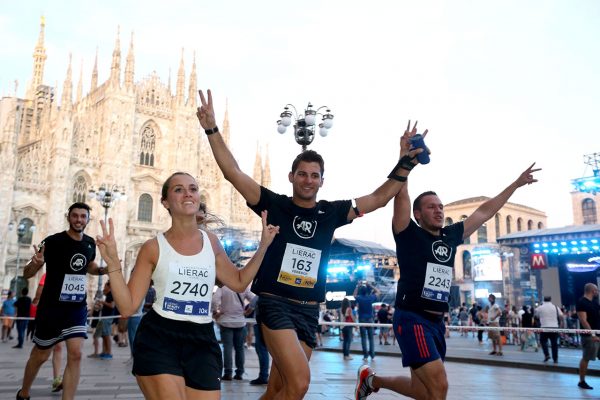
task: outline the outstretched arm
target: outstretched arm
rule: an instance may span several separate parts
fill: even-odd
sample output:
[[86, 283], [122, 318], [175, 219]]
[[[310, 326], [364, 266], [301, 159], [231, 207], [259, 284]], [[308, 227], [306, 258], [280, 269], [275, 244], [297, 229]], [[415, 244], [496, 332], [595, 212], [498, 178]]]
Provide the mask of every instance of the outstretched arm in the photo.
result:
[[152, 272], [158, 258], [158, 244], [156, 239], [151, 239], [143, 244], [136, 259], [135, 265], [128, 283], [125, 282], [122, 272], [121, 263], [118, 254], [114, 233], [114, 227], [112, 218], [109, 218], [109, 229], [105, 226], [104, 221], [100, 221], [102, 232], [102, 236], [97, 236], [97, 244], [103, 258], [107, 262], [106, 272], [109, 276], [112, 294], [120, 313], [124, 317], [129, 317], [135, 313], [144, 299], [150, 285]]
[[23, 275], [24, 279], [28, 279], [34, 276], [45, 263], [44, 255], [44, 251], [45, 245], [43, 242], [39, 248], [33, 244], [34, 254], [31, 259], [24, 268]]
[[495, 197], [487, 201], [477, 208], [474, 213], [469, 216], [464, 222], [464, 230], [463, 239], [468, 237], [480, 227], [484, 223], [497, 213], [499, 209], [503, 206], [517, 189], [526, 184], [536, 183], [538, 179], [534, 179], [533, 173], [541, 170], [541, 168], [533, 168], [535, 164], [534, 162], [530, 167], [520, 174], [518, 178]]
[[243, 269], [237, 269], [229, 259], [219, 241], [214, 234], [209, 233], [216, 259], [216, 278], [225, 285], [234, 291], [241, 293], [246, 289], [256, 274], [262, 262], [267, 249], [272, 242], [276, 234], [279, 233], [279, 226], [274, 226], [267, 223], [267, 211], [261, 211], [262, 223], [262, 233], [260, 242], [258, 248], [255, 253]]
[[410, 222], [410, 211], [411, 213], [410, 199], [407, 185], [406, 184], [394, 198], [394, 208], [392, 222], [393, 233], [397, 234], [405, 230], [408, 226]]
[[251, 205], [256, 205], [260, 198], [260, 188], [259, 184], [241, 170], [237, 162], [228, 148], [219, 132], [208, 133], [210, 131], [217, 127], [212, 100], [212, 94], [210, 90], [207, 91], [207, 99], [200, 89], [199, 93], [201, 104], [197, 111], [197, 116], [201, 126], [207, 133], [207, 137], [215, 159], [224, 176], [236, 189], [245, 199]]
[[[357, 217], [373, 211], [386, 205], [406, 184], [406, 179], [411, 171], [418, 163], [416, 156], [424, 150], [418, 149], [411, 150], [410, 140], [417, 132], [417, 121], [411, 130], [410, 125], [410, 120], [406, 129], [400, 141], [400, 160], [390, 175], [391, 178], [395, 174], [395, 179], [388, 178], [383, 184], [372, 193], [368, 195], [360, 197], [356, 199], [356, 207], [359, 211], [360, 215], [356, 214], [355, 210], [351, 209], [348, 214], [348, 221], [352, 220]], [[428, 131], [426, 129], [422, 136], [426, 136]]]

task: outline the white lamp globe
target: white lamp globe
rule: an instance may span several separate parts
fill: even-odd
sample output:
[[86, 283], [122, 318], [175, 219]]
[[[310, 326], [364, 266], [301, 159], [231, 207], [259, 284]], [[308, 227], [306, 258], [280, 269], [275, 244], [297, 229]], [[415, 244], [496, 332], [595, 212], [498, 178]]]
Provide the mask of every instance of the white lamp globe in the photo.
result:
[[286, 127], [282, 122], [280, 125], [279, 123], [277, 129], [278, 133], [283, 134], [286, 132]]

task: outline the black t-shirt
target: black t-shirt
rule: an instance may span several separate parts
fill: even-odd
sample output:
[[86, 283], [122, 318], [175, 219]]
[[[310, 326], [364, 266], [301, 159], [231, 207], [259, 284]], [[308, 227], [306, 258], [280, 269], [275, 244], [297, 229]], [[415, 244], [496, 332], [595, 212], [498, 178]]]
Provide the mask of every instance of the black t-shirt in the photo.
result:
[[42, 316], [48, 312], [59, 310], [63, 311], [76, 310], [80, 312], [82, 308], [86, 311], [86, 300], [87, 284], [86, 277], [88, 265], [96, 258], [96, 247], [95, 242], [91, 237], [84, 234], [81, 241], [74, 240], [64, 231], [45, 238], [44, 257], [46, 264], [46, 278], [38, 307], [37, 315]]
[[22, 296], [17, 299], [14, 305], [17, 311], [17, 316], [20, 317], [30, 317], [30, 310], [32, 302], [32, 299], [28, 296]]
[[351, 222], [346, 219], [351, 205], [350, 200], [328, 202], [324, 200], [319, 201], [314, 208], [303, 208], [295, 205], [290, 197], [277, 194], [261, 186], [261, 196], [257, 205], [247, 205], [258, 215], [264, 210], [268, 211], [268, 223], [279, 226], [280, 230], [269, 247], [259, 270], [253, 282], [251, 290], [256, 294], [269, 293], [301, 301], [325, 301], [326, 266], [328, 262], [331, 243], [335, 229]]
[[[582, 296], [578, 301], [576, 305], [576, 312], [586, 312], [587, 320], [592, 330], [600, 329], [600, 306], [597, 300], [593, 300], [591, 301], [584, 296]], [[583, 336], [590, 336], [590, 334], [580, 334]]]
[[[114, 315], [115, 310], [114, 306], [112, 307], [106, 306], [108, 305], [103, 305], [101, 315], [105, 317]], [[106, 303], [110, 303], [114, 301], [112, 293], [113, 292], [109, 292], [105, 297], [105, 301]]]
[[389, 310], [386, 308], [380, 308], [377, 313], [377, 318], [379, 323], [385, 324], [388, 323], [389, 319]]
[[394, 236], [400, 272], [395, 305], [399, 309], [418, 311], [428, 310], [443, 312], [447, 312], [450, 289], [453, 275], [454, 260], [457, 246], [463, 242], [464, 224], [460, 222], [442, 228], [439, 236], [435, 236], [418, 226], [412, 219], [407, 228]]
[[525, 311], [521, 317], [521, 323], [522, 327], [526, 328], [530, 328], [533, 327], [533, 315], [532, 313], [527, 311], [526, 313]]

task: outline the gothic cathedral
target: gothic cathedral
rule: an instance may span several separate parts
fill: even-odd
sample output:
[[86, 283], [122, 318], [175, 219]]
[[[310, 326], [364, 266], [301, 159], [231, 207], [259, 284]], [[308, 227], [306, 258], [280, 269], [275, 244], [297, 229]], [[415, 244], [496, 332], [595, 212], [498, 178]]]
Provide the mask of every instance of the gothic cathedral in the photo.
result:
[[[117, 239], [123, 259], [125, 278], [129, 276], [140, 246], [159, 232], [168, 229], [169, 217], [159, 201], [162, 183], [172, 172], [185, 171], [197, 178], [206, 208], [223, 220], [227, 229], [241, 232], [252, 240], [260, 237], [260, 219], [247, 208], [244, 200], [223, 177], [214, 160], [206, 138], [195, 116], [197, 93], [196, 65], [193, 61], [186, 92], [183, 51], [178, 71], [175, 94], [171, 92], [170, 81], [166, 84], [154, 73], [140, 80], [134, 80], [134, 45], [132, 36], [123, 73], [118, 32], [113, 53], [109, 79], [102, 83], [98, 82], [98, 56], [94, 64], [89, 92], [84, 95], [81, 74], [74, 94], [70, 58], [59, 102], [54, 96], [56, 88], [44, 84], [43, 77], [46, 54], [44, 39], [45, 22], [42, 18], [39, 38], [34, 51], [33, 75], [24, 99], [15, 95], [0, 99], [0, 245], [0, 288], [4, 290], [27, 285], [21, 276], [24, 266], [33, 254], [32, 246], [47, 236], [67, 228], [65, 213], [69, 205], [77, 201], [87, 202], [92, 208], [92, 219], [85, 232], [94, 238], [100, 230], [98, 221], [105, 217], [105, 211], [115, 222]], [[124, 192], [126, 197], [107, 208], [95, 199], [88, 199], [90, 189], [98, 190], [102, 186]], [[268, 156], [263, 160], [258, 149], [252, 177], [264, 186], [270, 186], [270, 170]], [[224, 140], [229, 144], [230, 130], [227, 109], [221, 127]], [[92, 277], [88, 281], [90, 295], [95, 293], [96, 281]], [[37, 285], [39, 276], [29, 280], [30, 294]]]

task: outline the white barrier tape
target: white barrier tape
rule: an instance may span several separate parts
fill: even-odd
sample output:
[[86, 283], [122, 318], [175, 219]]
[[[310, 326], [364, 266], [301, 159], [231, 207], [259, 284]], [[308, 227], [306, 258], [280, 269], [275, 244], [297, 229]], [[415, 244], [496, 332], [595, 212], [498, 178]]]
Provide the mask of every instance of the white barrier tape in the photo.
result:
[[[7, 316], [1, 315], [3, 316], [0, 316], [1, 319], [17, 320], [28, 320], [28, 321], [37, 319], [35, 318], [37, 317], [21, 317]], [[87, 320], [98, 320], [107, 319], [122, 318], [122, 316], [120, 315], [113, 315], [111, 316], [87, 317]], [[144, 314], [140, 313], [139, 314], [135, 314], [129, 317], [144, 316], [142, 315]]]
[[[472, 326], [447, 326], [448, 329], [454, 331], [465, 331], [470, 332], [482, 330], [483, 331], [497, 331], [520, 332], [532, 332], [537, 333], [546, 332], [551, 333], [551, 332], [571, 334], [577, 333], [582, 334], [592, 334], [590, 333], [600, 334], [600, 330], [575, 329], [555, 328], [533, 328], [511, 327]], [[343, 326], [366, 327], [375, 327], [392, 328], [393, 324], [365, 323], [330, 322], [324, 321], [319, 321], [320, 325], [345, 327]]]

